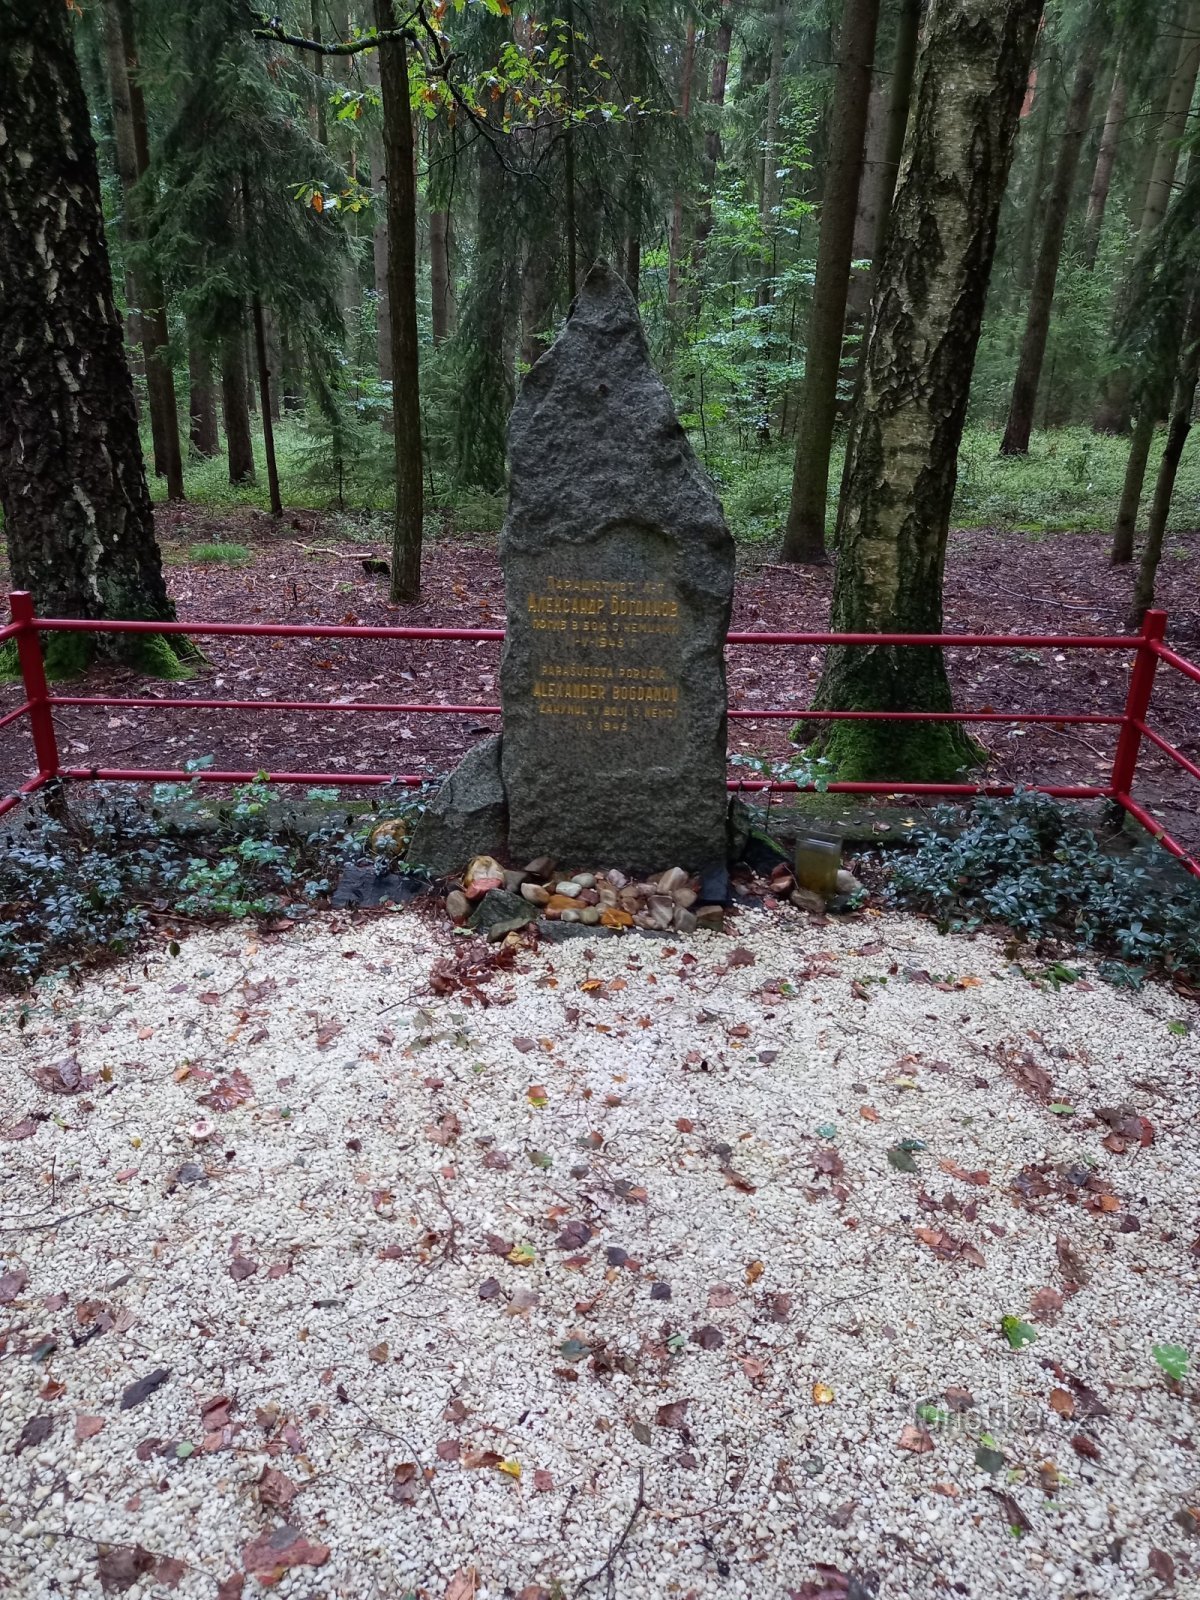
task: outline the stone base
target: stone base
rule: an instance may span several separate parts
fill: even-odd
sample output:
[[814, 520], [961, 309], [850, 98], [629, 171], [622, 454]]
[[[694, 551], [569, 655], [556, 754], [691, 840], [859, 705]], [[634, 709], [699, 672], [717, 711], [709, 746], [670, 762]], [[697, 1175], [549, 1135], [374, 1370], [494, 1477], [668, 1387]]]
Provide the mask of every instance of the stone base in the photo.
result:
[[462, 871], [475, 855], [507, 856], [508, 810], [501, 774], [501, 735], [493, 735], [468, 753], [438, 791], [414, 827], [407, 857], [411, 865], [425, 867], [435, 878]]

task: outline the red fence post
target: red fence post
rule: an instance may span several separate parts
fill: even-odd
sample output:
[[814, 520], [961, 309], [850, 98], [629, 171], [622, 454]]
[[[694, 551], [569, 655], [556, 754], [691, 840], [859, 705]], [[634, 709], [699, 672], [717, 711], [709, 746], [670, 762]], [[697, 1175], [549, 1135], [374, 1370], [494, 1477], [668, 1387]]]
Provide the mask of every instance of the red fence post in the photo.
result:
[[1150, 609], [1144, 615], [1141, 639], [1133, 662], [1120, 734], [1114, 758], [1111, 781], [1112, 798], [1123, 806], [1131, 794], [1142, 737], [1140, 724], [1145, 723], [1149, 708], [1158, 660], [1153, 645], [1164, 639], [1167, 617], [1164, 610]]
[[59, 756], [48, 687], [38, 632], [34, 626], [33, 596], [27, 591], [15, 591], [9, 594], [11, 619], [21, 630], [16, 636], [18, 656], [26, 698], [29, 705], [29, 718], [39, 777], [43, 781], [57, 777], [60, 769]]

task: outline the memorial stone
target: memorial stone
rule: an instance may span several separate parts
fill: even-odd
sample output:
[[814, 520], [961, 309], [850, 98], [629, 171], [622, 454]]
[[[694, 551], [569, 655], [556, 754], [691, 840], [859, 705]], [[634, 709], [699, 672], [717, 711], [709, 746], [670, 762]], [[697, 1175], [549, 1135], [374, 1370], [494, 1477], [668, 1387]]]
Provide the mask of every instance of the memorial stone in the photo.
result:
[[725, 638], [735, 577], [733, 544], [714, 487], [694, 455], [665, 387], [652, 367], [635, 303], [623, 281], [603, 262], [589, 272], [558, 341], [528, 372], [509, 426], [510, 496], [500, 547], [508, 616], [501, 672], [503, 723], [501, 762], [512, 860], [550, 854], [557, 862], [644, 872], [675, 865], [699, 871], [727, 858]]

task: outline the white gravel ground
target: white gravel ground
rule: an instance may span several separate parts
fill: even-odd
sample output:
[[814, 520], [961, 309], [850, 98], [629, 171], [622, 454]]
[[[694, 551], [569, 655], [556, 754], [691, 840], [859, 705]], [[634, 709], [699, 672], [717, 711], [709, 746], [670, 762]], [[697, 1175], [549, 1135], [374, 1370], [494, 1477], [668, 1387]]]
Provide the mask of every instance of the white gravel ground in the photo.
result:
[[[735, 936], [584, 938], [522, 954], [477, 992], [431, 993], [433, 963], [466, 947], [412, 910], [354, 924], [330, 920], [274, 938], [229, 928], [106, 972], [5, 1030], [0, 1102], [0, 1590], [40, 1598], [119, 1591], [200, 1597], [255, 1595], [289, 1554], [320, 1562], [283, 1571], [281, 1597], [662, 1596], [1147, 1596], [1200, 1594], [1200, 1463], [1196, 1376], [1172, 1385], [1150, 1355], [1156, 1341], [1197, 1347], [1199, 1014], [1167, 989], [1122, 995], [1096, 981], [1052, 989], [1020, 975], [994, 940], [944, 940], [919, 919], [868, 916], [822, 927], [794, 914], [742, 913]], [[1130, 1101], [1154, 1139], [1112, 1154], [1094, 1110]], [[1076, 1170], [1042, 1198], [1021, 1198], [1012, 1182], [1034, 1162]], [[93, 1082], [72, 1096], [45, 1092], [36, 1075], [72, 1058]], [[236, 1068], [253, 1097], [226, 1112], [202, 1103]], [[1010, 1350], [999, 1329], [1007, 1315], [1035, 1326], [1037, 1343]], [[163, 1368], [169, 1376], [141, 1403], [120, 1409], [127, 1386]], [[906, 1173], [886, 1155], [904, 1138], [924, 1142]], [[974, 1461], [984, 1432], [1005, 1459], [991, 1475]], [[948, 1250], [964, 1240], [985, 1260], [943, 1259], [916, 1231]], [[936, 1406], [926, 1449], [916, 1416], [923, 1402]]]

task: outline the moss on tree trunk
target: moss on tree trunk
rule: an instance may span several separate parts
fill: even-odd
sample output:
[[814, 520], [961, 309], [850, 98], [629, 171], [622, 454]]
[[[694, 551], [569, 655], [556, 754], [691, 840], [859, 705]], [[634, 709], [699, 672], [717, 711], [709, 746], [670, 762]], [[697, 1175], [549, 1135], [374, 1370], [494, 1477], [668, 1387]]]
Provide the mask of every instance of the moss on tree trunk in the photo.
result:
[[[942, 629], [942, 579], [957, 460], [1004, 186], [1041, 8], [1039, 0], [934, 0], [928, 15], [904, 165], [880, 270], [874, 318], [843, 488], [831, 625], [836, 631], [937, 633]], [[949, 780], [980, 757], [976, 746], [956, 724], [863, 722], [829, 724], [823, 743], [841, 778], [923, 781]], [[940, 648], [868, 646], [830, 650], [815, 704], [824, 709], [945, 711], [953, 704]]]

